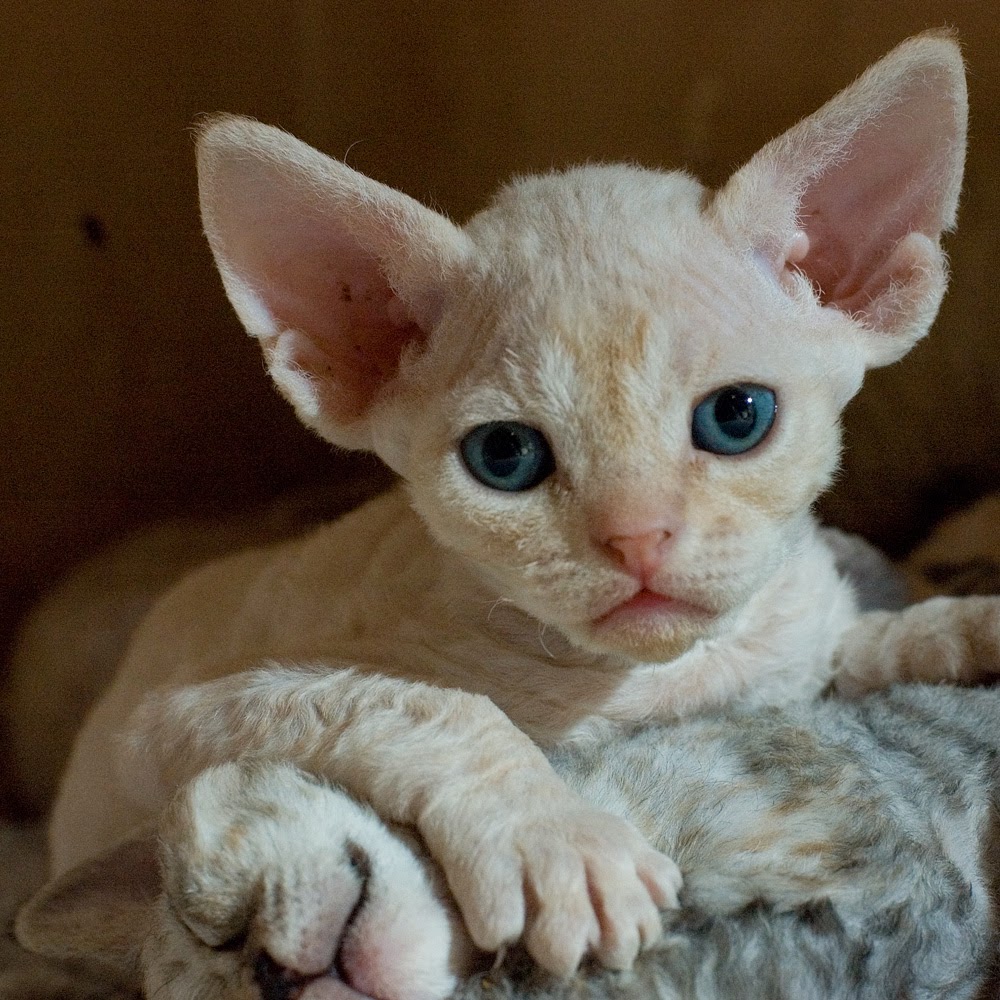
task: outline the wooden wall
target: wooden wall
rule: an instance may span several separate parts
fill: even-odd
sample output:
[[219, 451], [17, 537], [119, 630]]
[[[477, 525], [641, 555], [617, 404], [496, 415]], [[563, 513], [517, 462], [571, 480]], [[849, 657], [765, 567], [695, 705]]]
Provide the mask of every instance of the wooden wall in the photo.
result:
[[960, 0], [879, 5], [876, 20], [868, 0], [653, 0], [463, 3], [458, 0], [352, 0], [58, 0], [45, 4], [12, 0], [0, 38], [0, 481], [0, 620], [12, 623], [16, 604], [72, 559], [138, 523], [165, 512], [238, 506], [343, 462], [299, 429], [266, 382], [259, 359], [228, 310], [198, 228], [190, 126], [201, 113], [229, 109], [282, 125], [331, 153], [461, 218], [476, 208], [495, 184], [511, 173], [587, 159], [625, 158], [652, 165], [686, 166], [716, 184], [766, 139], [812, 109], [908, 33], [949, 23], [959, 30], [968, 56], [973, 105], [972, 152], [960, 234], [951, 242], [954, 288], [933, 337], [902, 365], [877, 374], [849, 413], [844, 475], [824, 510], [841, 522], [898, 548], [920, 528], [924, 498], [957, 469], [979, 482], [1000, 481], [995, 413], [1000, 413], [1000, 358], [993, 331], [1000, 308], [996, 231], [1000, 228], [1000, 44], [993, 5]]

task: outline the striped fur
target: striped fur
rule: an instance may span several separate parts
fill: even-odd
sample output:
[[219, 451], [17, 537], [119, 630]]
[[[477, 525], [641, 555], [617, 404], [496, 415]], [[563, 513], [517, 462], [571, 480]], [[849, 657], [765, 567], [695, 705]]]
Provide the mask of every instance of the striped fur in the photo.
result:
[[[1000, 803], [1000, 692], [909, 686], [853, 704], [834, 700], [645, 729], [553, 756], [560, 775], [588, 799], [632, 819], [657, 845], [677, 856], [686, 877], [681, 910], [666, 915], [663, 939], [641, 955], [632, 971], [616, 973], [588, 966], [566, 981], [550, 977], [516, 951], [499, 968], [473, 974], [458, 986], [455, 1000], [796, 1000], [955, 1000], [996, 995], [988, 984], [996, 953], [997, 808]], [[441, 930], [463, 931], [434, 889], [436, 874], [427, 859], [342, 794], [282, 765], [254, 765], [235, 777], [232, 767], [203, 775], [198, 793], [186, 792], [174, 810], [196, 804], [200, 835], [180, 834], [176, 814], [168, 824], [165, 860], [172, 901], [139, 918], [128, 912], [135, 948], [122, 970], [137, 990], [139, 971], [133, 961], [144, 936], [147, 995], [162, 1000], [285, 1000], [343, 996], [344, 983], [388, 936], [397, 943], [381, 961], [392, 986], [377, 992], [367, 971], [370, 994], [442, 999], [474, 960]], [[68, 909], [86, 909], [85, 892], [65, 880], [22, 915], [20, 933], [42, 951], [57, 956], [81, 924]], [[276, 973], [264, 950], [281, 955], [274, 941], [305, 940], [318, 934], [328, 939], [330, 973], [293, 980]], [[340, 890], [353, 910], [343, 929], [298, 887], [346, 879], [357, 884]], [[271, 866], [253, 878], [233, 859], [252, 857], [253, 849], [235, 849], [233, 838], [254, 841]], [[349, 841], [366, 855], [362, 871], [351, 875], [340, 860]], [[420, 980], [401, 941], [419, 941]], [[98, 954], [101, 927], [90, 914], [88, 945]], [[105, 883], [114, 885], [115, 863], [108, 860]], [[228, 850], [206, 856], [213, 838]], [[93, 872], [80, 879], [95, 894]]]

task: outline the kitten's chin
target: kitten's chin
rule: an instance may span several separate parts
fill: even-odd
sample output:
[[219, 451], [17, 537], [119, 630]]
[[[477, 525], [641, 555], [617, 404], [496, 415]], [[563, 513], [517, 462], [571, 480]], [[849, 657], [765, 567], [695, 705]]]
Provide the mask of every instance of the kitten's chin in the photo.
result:
[[661, 630], [647, 630], [633, 625], [617, 629], [612, 633], [607, 631], [592, 636], [588, 644], [595, 652], [614, 655], [642, 663], [667, 663], [678, 658], [688, 651], [695, 642], [706, 634], [707, 629], [692, 626], [672, 629], [666, 634]]
[[699, 606], [680, 600], [668, 598], [642, 591], [592, 622], [588, 630], [587, 645], [596, 651], [620, 655], [643, 662], [658, 663], [668, 662], [684, 654], [698, 640], [713, 632], [718, 620], [717, 615]]

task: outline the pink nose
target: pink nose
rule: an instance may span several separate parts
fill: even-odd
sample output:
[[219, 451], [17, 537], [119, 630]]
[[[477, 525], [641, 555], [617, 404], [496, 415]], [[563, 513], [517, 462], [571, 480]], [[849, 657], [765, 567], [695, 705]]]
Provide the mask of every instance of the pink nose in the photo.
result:
[[649, 582], [663, 563], [671, 536], [670, 532], [664, 529], [656, 529], [646, 532], [633, 535], [614, 535], [604, 539], [604, 545], [614, 556], [625, 570], [645, 585]]

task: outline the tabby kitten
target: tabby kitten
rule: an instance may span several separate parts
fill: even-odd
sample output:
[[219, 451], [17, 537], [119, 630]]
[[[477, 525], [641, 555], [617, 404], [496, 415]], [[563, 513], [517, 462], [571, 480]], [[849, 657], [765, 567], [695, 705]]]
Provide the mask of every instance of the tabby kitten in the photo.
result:
[[[157, 881], [154, 837], [127, 843], [65, 875], [20, 915], [19, 935], [33, 951], [97, 970], [121, 989], [164, 1000], [355, 1000], [362, 994], [390, 1000], [442, 1000], [453, 993], [457, 1000], [647, 1000], [882, 1000], [890, 996], [946, 1000], [995, 996], [999, 981], [982, 988], [996, 963], [996, 811], [1000, 801], [1000, 692], [912, 685], [856, 702], [826, 700], [645, 727], [552, 754], [554, 769], [583, 798], [631, 821], [660, 849], [676, 857], [686, 875], [680, 910], [665, 915], [663, 937], [638, 957], [631, 973], [607, 972], [590, 966], [568, 979], [549, 976], [516, 951], [499, 968], [471, 974], [478, 960], [426, 854], [402, 831], [394, 832], [344, 794], [282, 764], [230, 764], [205, 770], [173, 803], [161, 832], [164, 883]], [[61, 1000], [90, 997], [93, 979], [81, 978], [77, 993], [69, 990], [55, 967], [31, 980], [36, 996], [50, 980]]]

